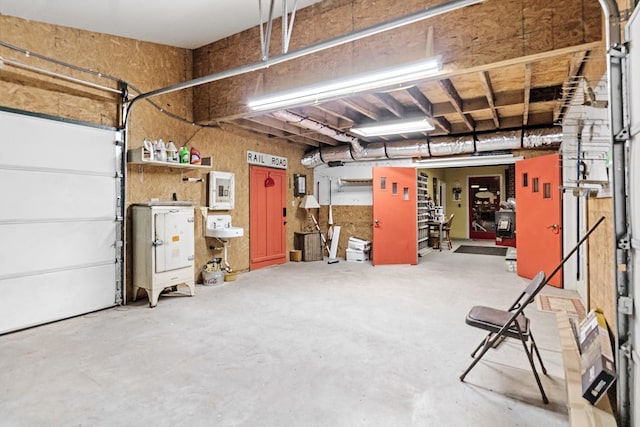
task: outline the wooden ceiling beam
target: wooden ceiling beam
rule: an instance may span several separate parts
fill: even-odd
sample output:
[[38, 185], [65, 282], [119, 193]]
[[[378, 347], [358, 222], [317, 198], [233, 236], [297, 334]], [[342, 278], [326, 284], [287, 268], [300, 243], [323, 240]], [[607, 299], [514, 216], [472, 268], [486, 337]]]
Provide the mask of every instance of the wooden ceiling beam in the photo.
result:
[[525, 64], [524, 88], [524, 98], [523, 121], [523, 126], [527, 126], [529, 117], [530, 98], [531, 86], [531, 81], [532, 67], [531, 63]]
[[405, 117], [405, 110], [404, 106], [389, 94], [387, 93], [378, 93], [373, 96], [386, 107], [385, 108], [389, 110], [392, 114], [399, 118]]
[[406, 90], [407, 93], [416, 106], [428, 117], [432, 120], [433, 123], [446, 133], [451, 133], [451, 126], [449, 122], [443, 117], [433, 117], [433, 104], [429, 100], [417, 87], [414, 86]]
[[237, 120], [220, 122], [218, 124], [225, 124], [238, 127], [251, 132], [266, 135], [271, 139], [284, 140], [297, 144], [305, 146], [317, 147], [321, 144], [316, 141], [301, 136], [293, 135], [287, 135], [286, 132], [267, 126], [252, 122], [246, 119], [235, 119]]
[[[532, 88], [530, 92], [530, 103], [535, 103], [555, 101], [561, 97], [562, 89], [561, 85], [538, 88]], [[516, 90], [512, 91], [494, 93], [494, 104], [497, 109], [513, 105], [524, 104], [524, 94], [522, 90]], [[485, 110], [489, 110], [491, 107], [485, 96], [463, 100], [463, 112], [468, 113]], [[435, 117], [457, 113], [457, 111], [450, 102], [439, 103], [433, 104], [433, 114]]]
[[484, 71], [479, 73], [479, 77], [484, 90], [487, 101], [491, 110], [493, 120], [497, 129], [500, 127], [500, 123], [498, 114], [496, 109], [494, 96], [494, 92], [488, 71]]
[[584, 64], [589, 57], [590, 51], [583, 52], [576, 52], [572, 57], [567, 75], [567, 79], [563, 86], [563, 95], [559, 103], [560, 108], [557, 108], [554, 114], [554, 122], [562, 120], [567, 108], [577, 89], [579, 76], [582, 72]]
[[294, 124], [287, 123], [269, 116], [258, 116], [246, 119], [253, 122], [273, 128], [281, 130], [287, 133], [311, 139], [326, 144], [334, 146], [338, 145], [339, 142], [327, 136], [308, 130], [308, 129], [299, 127]]
[[433, 105], [425, 95], [417, 87], [413, 86], [406, 90], [406, 92], [410, 97], [412, 101], [426, 116], [431, 117], [433, 116]]
[[356, 122], [355, 118], [350, 116], [344, 107], [335, 103], [320, 104], [311, 106], [297, 108], [295, 111], [306, 117], [314, 118], [314, 120], [320, 121], [338, 129], [343, 129], [351, 127]]
[[475, 127], [475, 124], [472, 117], [463, 111], [463, 104], [459, 94], [449, 79], [445, 79], [439, 81], [441, 87], [449, 99], [449, 100], [458, 113], [462, 118], [464, 122], [471, 131], [473, 131]]
[[[552, 117], [552, 112], [542, 112], [540, 113], [533, 113], [529, 115], [529, 127], [549, 124]], [[500, 121], [503, 129], [515, 129], [522, 128], [523, 124], [521, 115], [515, 116], [502, 116]], [[494, 119], [476, 120], [476, 132], [485, 132], [496, 131]], [[465, 124], [463, 123], [454, 123], [452, 126], [452, 133], [457, 134], [464, 134], [469, 132]], [[439, 133], [433, 133], [434, 136], [442, 136], [445, 134]]]
[[373, 120], [378, 121], [380, 120], [380, 116], [379, 112], [375, 111], [374, 107], [368, 104], [369, 103], [365, 104], [364, 102], [358, 99], [351, 98], [347, 99], [339, 99], [338, 102], [351, 109]]

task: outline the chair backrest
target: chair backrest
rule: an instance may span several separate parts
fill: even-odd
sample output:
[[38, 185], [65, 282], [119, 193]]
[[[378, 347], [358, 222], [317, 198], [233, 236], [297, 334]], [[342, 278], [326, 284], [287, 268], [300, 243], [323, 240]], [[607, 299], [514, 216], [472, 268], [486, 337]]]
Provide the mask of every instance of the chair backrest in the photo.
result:
[[525, 294], [529, 296], [529, 302], [531, 302], [544, 286], [546, 284], [544, 271], [540, 271], [531, 281], [527, 286], [524, 291]]
[[512, 314], [511, 318], [505, 323], [501, 330], [497, 332], [490, 342], [492, 346], [497, 340], [516, 320], [522, 313], [527, 305], [531, 303], [540, 290], [546, 285], [546, 276], [544, 271], [540, 271], [531, 281], [520, 295], [516, 301], [509, 310]]
[[527, 305], [533, 301], [535, 297], [546, 284], [546, 277], [544, 271], [540, 271], [530, 282], [518, 298], [509, 309], [508, 311], [513, 311], [522, 308]]
[[445, 227], [450, 228], [451, 228], [452, 222], [455, 215], [453, 212], [449, 217], [445, 224]]

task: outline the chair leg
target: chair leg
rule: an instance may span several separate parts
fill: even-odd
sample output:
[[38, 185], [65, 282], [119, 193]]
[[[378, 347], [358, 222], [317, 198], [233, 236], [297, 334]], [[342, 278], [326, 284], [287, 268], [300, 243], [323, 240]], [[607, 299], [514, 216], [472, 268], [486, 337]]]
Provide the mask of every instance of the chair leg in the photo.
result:
[[531, 345], [532, 349], [535, 350], [536, 355], [539, 361], [543, 374], [547, 375], [547, 371], [545, 366], [544, 365], [536, 343], [530, 331], [530, 335]]
[[460, 378], [460, 381], [464, 381], [464, 379], [466, 376], [475, 366], [487, 352], [491, 347], [490, 340], [486, 339], [483, 343], [484, 345], [481, 352], [478, 356], [476, 356], [472, 362], [459, 378]]
[[547, 405], [549, 401], [546, 395], [544, 390], [540, 379], [535, 366], [532, 354], [529, 350], [524, 340], [521, 335], [520, 340], [526, 353], [534, 376], [542, 397], [543, 402]]
[[479, 344], [473, 351], [470, 356], [473, 358], [479, 349], [489, 341], [492, 335], [491, 331]]

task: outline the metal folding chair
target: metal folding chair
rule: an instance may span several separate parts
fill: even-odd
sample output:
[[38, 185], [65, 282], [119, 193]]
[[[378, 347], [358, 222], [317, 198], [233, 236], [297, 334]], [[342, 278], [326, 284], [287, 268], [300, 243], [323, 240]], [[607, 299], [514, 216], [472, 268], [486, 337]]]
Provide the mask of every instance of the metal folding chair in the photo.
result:
[[[537, 356], [542, 372], [546, 375], [547, 371], [543, 363], [530, 327], [530, 320], [522, 313], [526, 306], [531, 303], [539, 292], [546, 284], [545, 273], [541, 271], [533, 279], [507, 311], [484, 306], [475, 306], [471, 309], [466, 318], [466, 323], [471, 326], [490, 331], [487, 335], [471, 354], [474, 359], [470, 365], [460, 377], [461, 382], [490, 348], [496, 347], [503, 338], [515, 338], [521, 341], [544, 402], [548, 404], [548, 399], [545, 393], [533, 359], [533, 352]], [[476, 356], [480, 349], [480, 353]]]
[[[543, 402], [548, 404], [548, 399], [543, 388], [533, 360], [533, 353], [535, 352], [543, 372], [546, 376], [546, 371], [530, 328], [530, 321], [523, 313], [524, 308], [533, 301], [539, 292], [561, 269], [566, 262], [588, 238], [606, 217], [602, 216], [561, 261], [545, 280], [545, 274], [542, 270], [532, 279], [530, 283], [508, 310], [502, 310], [481, 306], [474, 306], [467, 316], [466, 323], [490, 332], [471, 354], [473, 361], [460, 377], [460, 381], [464, 381], [465, 377], [491, 348], [496, 348], [504, 338], [516, 338], [521, 340], [527, 356], [533, 373], [541, 393]], [[530, 342], [529, 348], [526, 343]], [[480, 349], [480, 353], [476, 355]]]

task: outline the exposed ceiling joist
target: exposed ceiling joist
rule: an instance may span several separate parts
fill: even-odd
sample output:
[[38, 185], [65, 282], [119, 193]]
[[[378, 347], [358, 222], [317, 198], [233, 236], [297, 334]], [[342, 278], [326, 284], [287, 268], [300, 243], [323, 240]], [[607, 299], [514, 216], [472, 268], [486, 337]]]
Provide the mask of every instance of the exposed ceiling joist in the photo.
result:
[[532, 71], [531, 68], [532, 66], [530, 62], [525, 65], [524, 88], [524, 97], [523, 122], [523, 126], [527, 126], [528, 122], [529, 112], [530, 99], [531, 83], [531, 75]]
[[316, 132], [312, 132], [289, 123], [283, 122], [275, 118], [268, 116], [259, 116], [257, 117], [247, 118], [252, 122], [262, 125], [267, 126], [272, 129], [278, 129], [285, 132], [285, 136], [299, 136], [304, 137], [326, 144], [332, 145], [336, 146], [338, 142], [324, 135], [320, 135]]
[[494, 97], [494, 93], [489, 73], [487, 71], [479, 72], [479, 77], [484, 90], [487, 101], [491, 110], [493, 120], [496, 128], [500, 128], [500, 123], [498, 113], [496, 109]]
[[444, 91], [448, 98], [451, 103], [469, 129], [469, 130], [473, 131], [475, 127], [474, 119], [463, 111], [463, 105], [462, 100], [460, 96], [450, 80], [445, 78], [444, 80], [440, 80], [439, 84]]
[[561, 107], [555, 111], [554, 117], [554, 121], [558, 121], [562, 119], [575, 92], [578, 85], [579, 76], [582, 71], [583, 65], [588, 58], [591, 51], [586, 51], [584, 52], [577, 52], [573, 55], [569, 69], [567, 79], [563, 85], [563, 96], [559, 103]]
[[380, 116], [379, 112], [375, 110], [375, 107], [369, 104], [362, 100], [352, 99], [340, 99], [338, 102], [370, 119], [377, 121], [380, 120]]
[[300, 136], [291, 135], [287, 135], [286, 132], [267, 126], [252, 122], [246, 119], [237, 119], [230, 122], [218, 122], [223, 127], [227, 124], [239, 127], [250, 132], [255, 133], [265, 134], [272, 138], [276, 139], [285, 140], [306, 147], [319, 147], [320, 143], [316, 141]]
[[405, 113], [405, 108], [394, 98], [390, 94], [386, 93], [380, 93], [374, 95], [378, 101], [382, 103], [385, 107], [387, 109], [394, 115], [399, 118], [404, 117]]

